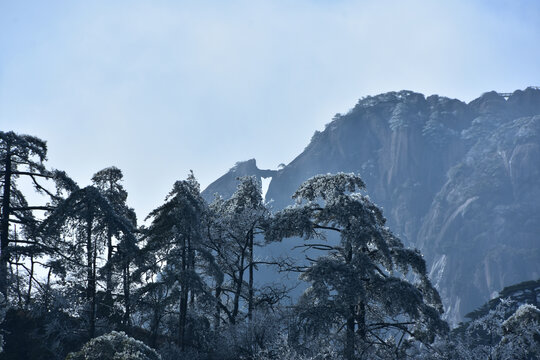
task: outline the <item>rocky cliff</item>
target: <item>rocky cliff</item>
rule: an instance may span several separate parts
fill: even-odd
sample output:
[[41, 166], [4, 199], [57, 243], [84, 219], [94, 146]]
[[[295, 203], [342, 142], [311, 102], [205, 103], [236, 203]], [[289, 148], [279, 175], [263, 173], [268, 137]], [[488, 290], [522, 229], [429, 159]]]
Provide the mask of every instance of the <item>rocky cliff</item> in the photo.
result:
[[237, 162], [228, 172], [212, 183], [202, 192], [202, 196], [206, 201], [211, 202], [213, 201], [216, 194], [221, 196], [224, 198], [230, 198], [236, 190], [238, 183], [238, 178], [246, 176], [255, 176], [260, 182], [262, 177], [263, 178], [273, 177], [277, 171], [273, 170], [264, 170], [258, 169], [255, 158], [250, 160]]
[[[355, 172], [362, 176], [372, 199], [383, 208], [391, 229], [407, 244], [421, 249], [431, 269], [431, 276], [443, 296], [449, 320], [454, 323], [462, 319], [465, 314], [486, 301], [505, 286], [521, 281], [540, 278], [540, 159], [540, 89], [528, 88], [504, 97], [491, 91], [469, 103], [434, 95], [429, 97], [409, 91], [393, 92], [361, 99], [351, 111], [343, 115], [337, 114], [322, 132], [316, 132], [305, 150], [281, 170], [266, 174], [273, 177], [266, 196], [276, 210], [291, 204], [290, 196], [303, 181], [318, 173]], [[211, 185], [208, 189], [228, 196], [230, 185], [221, 192], [220, 181], [225, 177], [230, 180], [237, 170], [230, 172]], [[255, 165], [245, 175], [261, 175]]]

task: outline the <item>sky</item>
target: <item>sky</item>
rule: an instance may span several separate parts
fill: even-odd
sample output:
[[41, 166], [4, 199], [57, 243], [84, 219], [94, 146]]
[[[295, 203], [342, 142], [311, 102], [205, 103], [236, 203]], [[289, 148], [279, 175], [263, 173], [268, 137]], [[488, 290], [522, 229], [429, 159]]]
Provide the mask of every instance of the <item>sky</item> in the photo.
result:
[[82, 186], [89, 185], [92, 174], [108, 166], [118, 166], [124, 173], [124, 185], [129, 193], [128, 201], [141, 218], [160, 205], [176, 180], [185, 179], [191, 169], [204, 188], [238, 162], [255, 157], [260, 168], [277, 169], [279, 163], [288, 163], [304, 149], [316, 129], [321, 131], [336, 113], [346, 113], [361, 97], [404, 89], [469, 101], [490, 90], [508, 92], [540, 84], [540, 0], [449, 1], [323, 0], [267, 1], [252, 0], [210, 1], [16, 1], [0, 0], [0, 130], [34, 135], [48, 142], [48, 167], [64, 170]]

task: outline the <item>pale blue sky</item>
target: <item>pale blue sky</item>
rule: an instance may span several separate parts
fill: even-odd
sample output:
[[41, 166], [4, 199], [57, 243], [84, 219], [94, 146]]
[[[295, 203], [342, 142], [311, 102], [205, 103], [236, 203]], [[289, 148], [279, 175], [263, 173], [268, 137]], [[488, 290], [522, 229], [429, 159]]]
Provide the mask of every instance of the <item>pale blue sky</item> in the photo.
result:
[[304, 149], [315, 130], [321, 130], [336, 112], [347, 112], [360, 97], [395, 90], [407, 89], [429, 94], [435, 93], [468, 101], [489, 90], [511, 91], [540, 83], [540, 1], [305, 1], [14, 1], [0, 0], [0, 129], [35, 135], [48, 141], [50, 166], [68, 171], [81, 185], [88, 184], [92, 174], [111, 164], [123, 169], [130, 202], [142, 216], [161, 203], [175, 180], [185, 177], [191, 168], [204, 187], [228, 170], [236, 161], [256, 158], [260, 168], [275, 168], [280, 162], [288, 163]]

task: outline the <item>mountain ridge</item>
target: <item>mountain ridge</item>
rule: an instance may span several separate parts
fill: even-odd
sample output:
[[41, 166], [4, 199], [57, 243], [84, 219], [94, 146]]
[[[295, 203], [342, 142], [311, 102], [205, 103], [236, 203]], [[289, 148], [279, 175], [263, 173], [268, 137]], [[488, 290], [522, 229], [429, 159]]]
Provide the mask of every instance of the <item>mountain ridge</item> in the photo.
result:
[[[436, 95], [427, 96], [410, 91], [391, 92], [363, 98], [345, 115], [337, 114], [323, 131], [316, 131], [304, 151], [283, 168], [266, 174], [272, 176], [266, 197], [277, 210], [293, 203], [289, 197], [303, 181], [319, 173], [352, 172], [359, 173], [367, 184], [367, 191], [374, 201], [383, 208], [390, 228], [410, 246], [418, 247], [425, 255], [433, 279], [442, 294], [449, 320], [454, 323], [460, 322], [465, 314], [486, 301], [504, 287], [520, 281], [535, 280], [540, 277], [540, 248], [537, 235], [540, 231], [540, 207], [536, 204], [540, 198], [540, 183], [536, 179], [540, 172], [540, 90], [530, 87], [524, 90], [516, 90], [506, 98], [493, 90], [468, 103]], [[219, 184], [213, 183], [207, 189], [226, 195], [235, 184], [229, 171], [227, 191], [221, 191]], [[255, 163], [250, 163], [243, 175], [262, 176]], [[514, 268], [506, 269], [507, 264], [512, 264]]]

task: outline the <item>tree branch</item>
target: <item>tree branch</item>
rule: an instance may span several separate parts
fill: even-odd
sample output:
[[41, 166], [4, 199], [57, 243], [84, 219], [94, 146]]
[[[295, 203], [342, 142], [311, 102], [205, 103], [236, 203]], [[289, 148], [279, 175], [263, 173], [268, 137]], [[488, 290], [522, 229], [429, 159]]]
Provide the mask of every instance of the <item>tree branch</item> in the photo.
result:
[[11, 173], [15, 175], [19, 175], [36, 176], [41, 177], [49, 179], [53, 177], [52, 175], [48, 175], [37, 173], [21, 171], [14, 171]]
[[46, 206], [28, 206], [26, 207], [12, 207], [11, 210], [16, 211], [39, 210], [48, 211], [51, 211], [55, 209], [54, 207]]
[[332, 230], [335, 231], [339, 232], [343, 231], [341, 229], [329, 226], [325, 226], [316, 224], [315, 223], [313, 227], [316, 229]]

